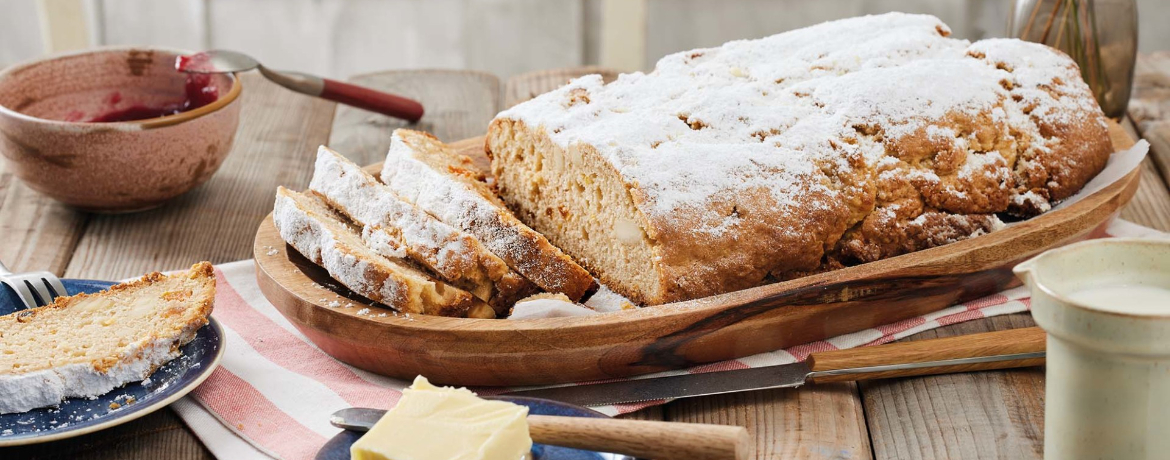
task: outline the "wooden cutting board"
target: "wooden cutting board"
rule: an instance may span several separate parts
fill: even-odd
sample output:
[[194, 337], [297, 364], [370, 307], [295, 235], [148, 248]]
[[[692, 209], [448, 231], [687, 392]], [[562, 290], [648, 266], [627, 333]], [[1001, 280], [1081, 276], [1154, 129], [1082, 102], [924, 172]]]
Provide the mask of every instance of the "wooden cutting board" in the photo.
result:
[[[1048, 249], [1099, 234], [1137, 190], [1139, 170], [1069, 207], [1054, 211], [990, 234], [923, 251], [812, 276], [701, 299], [594, 316], [524, 320], [493, 320], [416, 316], [377, 315], [388, 311], [336, 284], [324, 270], [303, 258], [279, 238], [270, 214], [259, 226], [254, 244], [258, 283], [267, 299], [317, 346], [337, 359], [376, 373], [406, 379], [422, 374], [442, 385], [516, 385], [578, 382], [648, 373], [741, 357], [832, 337], [925, 314], [1019, 285], [1010, 269], [1017, 263]], [[453, 144], [483, 165], [482, 138], [473, 138]], [[1115, 149], [1127, 149], [1134, 143], [1119, 125], [1111, 124]]]

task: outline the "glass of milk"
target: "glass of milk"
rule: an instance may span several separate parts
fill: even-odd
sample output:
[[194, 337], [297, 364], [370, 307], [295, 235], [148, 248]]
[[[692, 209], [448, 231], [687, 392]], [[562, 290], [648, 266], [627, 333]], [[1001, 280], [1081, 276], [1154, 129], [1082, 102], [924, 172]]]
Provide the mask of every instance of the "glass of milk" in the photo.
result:
[[1161, 458], [1170, 454], [1170, 241], [1117, 238], [1082, 242], [1047, 252], [1015, 267], [1015, 273], [1030, 287], [1032, 311], [1035, 320], [1048, 334], [1047, 344], [1044, 451], [1046, 459]]

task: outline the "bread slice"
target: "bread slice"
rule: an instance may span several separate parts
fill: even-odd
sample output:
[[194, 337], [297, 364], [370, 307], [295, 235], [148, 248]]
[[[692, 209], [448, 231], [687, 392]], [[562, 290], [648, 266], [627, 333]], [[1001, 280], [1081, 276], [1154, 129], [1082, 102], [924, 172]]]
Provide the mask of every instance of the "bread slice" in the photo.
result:
[[101, 395], [125, 384], [147, 378], [156, 368], [180, 355], [180, 347], [193, 339], [197, 330], [207, 324], [215, 296], [215, 277], [210, 262], [200, 262], [186, 272], [167, 275], [155, 272], [135, 281], [119, 284], [99, 293], [57, 297], [52, 305], [20, 311], [0, 317], [0, 413], [22, 412], [59, 403], [68, 397], [91, 397]]
[[455, 152], [430, 134], [411, 130], [399, 129], [394, 132], [391, 145], [382, 172], [382, 180], [400, 196], [447, 223], [471, 234], [518, 272], [545, 290], [562, 293], [575, 301], [596, 289], [597, 284], [589, 273], [540, 234], [519, 221], [482, 179], [482, 175], [470, 165], [470, 159]]
[[405, 260], [393, 260], [374, 252], [363, 244], [357, 230], [339, 216], [320, 198], [314, 194], [302, 194], [279, 186], [273, 213], [274, 222], [282, 238], [310, 260], [326, 269], [333, 278], [358, 294], [402, 312], [457, 317], [493, 318], [495, 314], [490, 307], [467, 292], [434, 279], [409, 265]]
[[504, 315], [517, 300], [537, 291], [535, 285], [508, 267], [506, 263], [486, 248], [475, 238], [439, 220], [401, 199], [389, 188], [382, 184], [372, 175], [334, 151], [322, 145], [319, 149], [310, 188], [321, 195], [332, 207], [363, 227], [362, 238], [368, 247], [387, 257], [407, 257], [454, 285], [467, 290], [473, 295], [491, 305], [498, 314]]

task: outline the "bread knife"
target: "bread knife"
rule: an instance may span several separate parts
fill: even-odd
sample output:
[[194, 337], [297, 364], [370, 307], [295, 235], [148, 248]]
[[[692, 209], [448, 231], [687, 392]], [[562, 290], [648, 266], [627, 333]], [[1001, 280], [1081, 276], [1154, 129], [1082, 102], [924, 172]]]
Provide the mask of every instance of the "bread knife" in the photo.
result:
[[813, 353], [805, 361], [791, 364], [737, 370], [634, 379], [605, 383], [564, 386], [502, 393], [509, 396], [542, 398], [586, 406], [595, 406], [665, 400], [757, 390], [798, 387], [810, 383], [862, 380], [1038, 366], [1044, 364], [1046, 335], [1038, 326], [1002, 331]]

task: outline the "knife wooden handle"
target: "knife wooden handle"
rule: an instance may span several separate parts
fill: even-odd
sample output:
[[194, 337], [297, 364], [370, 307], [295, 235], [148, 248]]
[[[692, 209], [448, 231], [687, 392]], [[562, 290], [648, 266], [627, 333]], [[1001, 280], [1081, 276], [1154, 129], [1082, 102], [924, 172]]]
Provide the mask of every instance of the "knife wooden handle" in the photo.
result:
[[538, 443], [627, 455], [648, 459], [745, 460], [754, 458], [754, 445], [746, 429], [738, 426], [613, 419], [530, 415], [527, 419], [531, 436], [534, 442]]
[[815, 353], [809, 357], [809, 365], [814, 374], [809, 379], [816, 383], [840, 381], [849, 381], [1011, 368], [1036, 366], [1044, 364], [1044, 358], [1012, 360], [946, 366], [818, 376], [814, 373], [832, 370], [936, 361], [963, 358], [970, 358], [1045, 351], [1046, 335], [1040, 327], [1029, 327], [1009, 330], [917, 341]]

